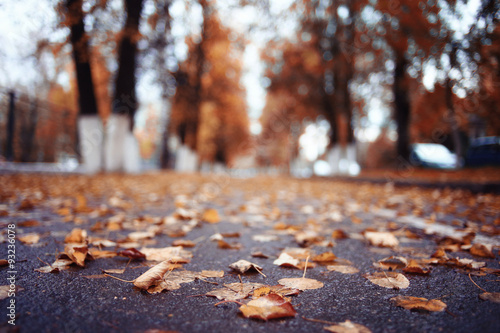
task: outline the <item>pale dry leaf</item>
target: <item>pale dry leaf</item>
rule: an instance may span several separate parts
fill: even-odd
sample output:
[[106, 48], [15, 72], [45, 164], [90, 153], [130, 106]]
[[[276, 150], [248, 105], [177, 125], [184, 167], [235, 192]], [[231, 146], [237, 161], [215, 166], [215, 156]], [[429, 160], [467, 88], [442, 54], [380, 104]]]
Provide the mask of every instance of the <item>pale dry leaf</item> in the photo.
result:
[[105, 239], [92, 239], [90, 242], [90, 244], [98, 247], [116, 247], [117, 245], [117, 243], [113, 241]]
[[19, 286], [15, 286], [15, 288], [11, 289], [11, 285], [2, 285], [4, 286], [0, 286], [0, 300], [2, 300], [8, 298], [10, 293], [16, 293], [25, 289]]
[[136, 231], [128, 234], [127, 239], [130, 241], [135, 242], [147, 239], [150, 239], [156, 236], [155, 232], [149, 231]]
[[85, 265], [85, 261], [89, 255], [90, 256], [91, 256], [88, 251], [88, 247], [84, 244], [77, 244], [69, 243], [65, 245], [64, 253], [61, 255], [63, 256], [65, 255], [80, 267], [84, 267]]
[[261, 271], [262, 267], [254, 263], [242, 259], [229, 265], [229, 267], [238, 272], [243, 274], [244, 273], [251, 269], [258, 270], [256, 271]]
[[125, 271], [125, 269], [104, 269], [103, 271], [104, 273], [113, 274], [123, 274]]
[[217, 289], [206, 293], [205, 295], [218, 298], [220, 300], [235, 301], [247, 298], [253, 291], [264, 286], [263, 284], [257, 283], [232, 283], [228, 284], [224, 284], [224, 288]]
[[220, 222], [220, 218], [217, 210], [212, 208], [208, 209], [206, 209], [203, 214], [202, 220], [212, 224]]
[[441, 312], [445, 310], [447, 306], [445, 303], [440, 300], [436, 299], [429, 300], [425, 298], [409, 296], [399, 295], [390, 299], [390, 300], [394, 302], [396, 306], [399, 306], [409, 310], [415, 310], [435, 312]]
[[304, 260], [308, 257], [312, 257], [316, 254], [312, 250], [308, 248], [292, 247], [287, 247], [289, 248], [285, 248], [282, 252], [287, 254], [294, 258], [299, 259], [304, 259]]
[[390, 257], [382, 259], [376, 263], [374, 263], [374, 266], [381, 269], [388, 270], [393, 270], [405, 268], [408, 264], [408, 262], [406, 258], [399, 256], [390, 256]]
[[485, 292], [479, 295], [479, 297], [483, 300], [491, 301], [492, 302], [496, 303], [500, 303], [500, 292]]
[[326, 330], [330, 332], [339, 333], [371, 333], [371, 330], [364, 326], [363, 325], [352, 322], [350, 320], [346, 320], [345, 322], [335, 324], [335, 325], [328, 326], [324, 327], [324, 330]]
[[170, 268], [171, 264], [169, 260], [165, 260], [154, 266], [148, 270], [136, 279], [134, 281], [135, 286], [141, 289], [147, 290], [151, 285], [156, 284], [162, 280], [164, 275]]
[[40, 239], [40, 235], [36, 233], [28, 233], [18, 237], [19, 241], [20, 241], [24, 244], [28, 245], [32, 245], [38, 243]]
[[253, 235], [252, 238], [254, 241], [261, 242], [268, 242], [277, 241], [279, 238], [275, 235]]
[[273, 262], [274, 265], [276, 265], [284, 267], [291, 267], [298, 268], [299, 260], [295, 258], [284, 252], [282, 252], [279, 257], [275, 260]]
[[402, 274], [394, 272], [376, 272], [372, 274], [364, 274], [363, 276], [373, 283], [379, 286], [392, 289], [406, 289], [409, 285], [409, 280]]
[[173, 241], [172, 246], [180, 246], [188, 248], [191, 248], [196, 246], [196, 243], [190, 240], [186, 240], [181, 239]]
[[426, 275], [430, 273], [430, 269], [424, 267], [419, 264], [416, 260], [412, 259], [411, 259], [407, 266], [403, 270], [403, 272], [411, 274], [415, 274]]
[[291, 303], [287, 301], [282, 297], [276, 294], [269, 294], [252, 300], [246, 304], [241, 306], [239, 309], [242, 313], [244, 317], [265, 320], [289, 317], [293, 317], [297, 314]]
[[327, 268], [328, 271], [332, 271], [339, 272], [343, 274], [354, 274], [359, 272], [359, 271], [356, 267], [348, 265], [328, 265]]
[[302, 278], [288, 278], [281, 279], [277, 282], [286, 287], [302, 290], [318, 289], [323, 287], [324, 285], [323, 283], [317, 280], [308, 278], [300, 277]]
[[222, 271], [203, 270], [201, 273], [201, 276], [207, 278], [222, 278], [224, 275], [224, 271], [220, 270]]
[[366, 239], [370, 242], [370, 244], [374, 246], [385, 247], [395, 247], [399, 245], [399, 242], [395, 236], [390, 232], [377, 232], [367, 231], [364, 235]]
[[469, 250], [471, 254], [482, 257], [495, 259], [495, 256], [492, 251], [492, 246], [490, 245], [485, 245], [476, 243], [472, 245], [472, 246]]
[[117, 256], [117, 254], [115, 251], [101, 250], [100, 250], [96, 248], [92, 248], [90, 249], [89, 250], [90, 255], [91, 254], [94, 259], [105, 258], [112, 258]]
[[147, 260], [154, 261], [162, 261], [169, 260], [172, 262], [184, 263], [189, 262], [191, 257], [192, 257], [192, 253], [183, 249], [180, 245], [175, 247], [155, 248], [141, 248], [139, 251], [145, 255]]
[[325, 252], [323, 253], [322, 253], [313, 257], [312, 258], [313, 261], [318, 262], [322, 262], [322, 263], [326, 262], [330, 262], [335, 261], [336, 257], [337, 259], [336, 255], [331, 252]]

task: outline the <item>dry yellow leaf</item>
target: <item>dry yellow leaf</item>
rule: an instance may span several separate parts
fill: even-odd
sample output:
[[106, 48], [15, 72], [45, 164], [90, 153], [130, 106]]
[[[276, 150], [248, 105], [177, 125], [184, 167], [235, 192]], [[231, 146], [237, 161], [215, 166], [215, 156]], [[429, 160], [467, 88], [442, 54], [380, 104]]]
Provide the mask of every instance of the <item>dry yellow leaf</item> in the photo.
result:
[[409, 310], [415, 310], [437, 312], [441, 312], [445, 310], [447, 306], [445, 303], [440, 300], [436, 299], [429, 300], [425, 298], [416, 297], [410, 296], [403, 296], [399, 295], [390, 299], [390, 300], [394, 302], [396, 306], [399, 306]]
[[87, 238], [87, 231], [79, 228], [74, 228], [65, 238], [64, 242], [67, 243], [85, 243]]
[[328, 271], [334, 271], [339, 272], [345, 274], [354, 274], [359, 272], [359, 270], [355, 267], [347, 265], [331, 265], [327, 266], [327, 268]]
[[291, 304], [280, 296], [275, 294], [271, 294], [252, 300], [248, 303], [246, 305], [242, 305], [239, 309], [242, 313], [244, 317], [265, 320], [288, 317], [294, 317], [296, 314], [296, 312]]
[[321, 288], [325, 285], [323, 283], [317, 280], [308, 278], [300, 277], [302, 278], [289, 278], [279, 279], [278, 283], [286, 287], [302, 290], [317, 289]]
[[202, 219], [207, 222], [210, 223], [216, 223], [220, 222], [220, 218], [217, 210], [212, 208], [211, 208], [204, 211]]
[[367, 240], [374, 246], [385, 247], [394, 247], [399, 245], [399, 242], [395, 236], [390, 232], [377, 232], [367, 231], [364, 235]]
[[336, 333], [371, 333], [371, 330], [364, 326], [360, 324], [354, 323], [349, 320], [347, 320], [344, 322], [335, 324], [330, 326], [324, 327], [325, 330]]
[[409, 285], [409, 281], [403, 274], [392, 272], [376, 272], [372, 274], [366, 274], [363, 276], [373, 283], [379, 286], [392, 289], [406, 289]]
[[40, 235], [36, 233], [30, 233], [23, 235], [18, 237], [18, 238], [23, 244], [30, 245], [38, 243], [38, 242], [40, 239]]

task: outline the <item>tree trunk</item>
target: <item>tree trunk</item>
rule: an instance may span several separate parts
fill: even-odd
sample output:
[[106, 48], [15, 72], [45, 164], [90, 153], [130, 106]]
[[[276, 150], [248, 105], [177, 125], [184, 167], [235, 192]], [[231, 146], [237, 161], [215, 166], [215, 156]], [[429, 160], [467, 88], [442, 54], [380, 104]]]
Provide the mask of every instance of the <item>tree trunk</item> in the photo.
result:
[[403, 55], [398, 55], [396, 59], [396, 64], [394, 76], [394, 83], [393, 90], [394, 96], [395, 118], [397, 125], [397, 132], [398, 136], [397, 143], [397, 153], [399, 158], [408, 161], [410, 156], [409, 126], [410, 124], [410, 109], [408, 85], [407, 83], [406, 74], [407, 62]]
[[23, 150], [21, 156], [21, 162], [31, 162], [34, 160], [32, 154], [33, 156], [33, 141], [35, 134], [36, 127], [37, 121], [37, 108], [38, 106], [36, 98], [31, 103], [27, 119], [22, 131], [23, 143]]
[[84, 29], [84, 16], [82, 8], [83, 0], [67, 0], [66, 5], [69, 17], [72, 23], [70, 27], [70, 39], [73, 51], [72, 52], [73, 58], [75, 65], [79, 98], [78, 99], [80, 115], [97, 115], [98, 112], [94, 88], [90, 66], [90, 54], [88, 44], [88, 38]]
[[14, 157], [14, 148], [13, 150], [15, 123], [15, 95], [14, 91], [9, 91], [9, 108], [7, 124], [7, 134], [6, 143], [5, 156], [8, 161], [13, 161]]
[[[448, 77], [446, 79], [446, 87], [445, 94], [446, 104], [451, 130], [453, 146], [454, 146], [454, 152], [457, 158], [456, 167], [460, 166], [463, 153], [462, 143], [460, 139], [460, 135], [458, 122], [453, 102], [453, 91], [452, 93], [453, 82], [450, 78], [448, 73]], [[456, 60], [456, 56], [457, 46], [453, 44], [452, 49], [450, 56], [450, 61], [451, 69], [455, 68], [458, 65]]]
[[139, 23], [143, 4], [143, 0], [124, 0], [127, 17], [123, 31], [123, 36], [120, 42], [118, 53], [118, 73], [115, 82], [115, 93], [112, 108], [113, 113], [118, 114], [127, 115], [130, 120], [130, 130], [133, 130], [134, 124], [134, 116], [137, 108], [136, 87], [136, 80], [135, 75], [136, 65], [137, 43], [139, 36]]

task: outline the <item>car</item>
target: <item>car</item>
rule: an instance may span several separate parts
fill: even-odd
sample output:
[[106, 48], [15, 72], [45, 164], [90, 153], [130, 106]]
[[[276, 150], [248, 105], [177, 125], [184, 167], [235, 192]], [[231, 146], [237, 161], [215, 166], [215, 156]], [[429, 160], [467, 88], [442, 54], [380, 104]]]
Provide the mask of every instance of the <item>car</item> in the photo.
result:
[[412, 165], [430, 168], [447, 169], [454, 169], [458, 167], [460, 163], [457, 163], [457, 159], [456, 155], [452, 153], [444, 146], [440, 144], [434, 143], [417, 143], [411, 145], [411, 149], [410, 160]]
[[466, 166], [475, 167], [491, 165], [494, 166], [500, 166], [500, 137], [496, 136], [491, 136], [487, 137], [481, 137], [474, 139], [470, 142], [469, 148], [466, 154], [465, 160]]

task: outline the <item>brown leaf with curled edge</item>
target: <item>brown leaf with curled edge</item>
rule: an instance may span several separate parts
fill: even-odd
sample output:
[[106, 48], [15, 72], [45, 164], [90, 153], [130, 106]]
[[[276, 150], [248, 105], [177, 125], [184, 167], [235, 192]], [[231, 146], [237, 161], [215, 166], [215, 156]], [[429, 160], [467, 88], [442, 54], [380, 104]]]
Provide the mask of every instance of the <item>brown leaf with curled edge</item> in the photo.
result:
[[301, 290], [301, 291], [305, 290], [322, 288], [324, 285], [323, 283], [317, 280], [308, 278], [300, 277], [302, 278], [288, 278], [281, 279], [277, 282], [286, 287], [297, 289]]
[[289, 317], [293, 317], [297, 314], [291, 303], [287, 301], [282, 297], [276, 294], [270, 294], [250, 301], [246, 304], [241, 306], [239, 309], [242, 313], [244, 317], [249, 318], [265, 320]]
[[238, 272], [243, 274], [244, 273], [251, 269], [253, 269], [257, 271], [261, 271], [262, 267], [254, 263], [242, 259], [229, 265], [229, 267]]
[[74, 263], [72, 260], [68, 259], [57, 259], [55, 262], [50, 265], [41, 267], [36, 269], [35, 270], [35, 271], [43, 273], [56, 273], [60, 271], [61, 270], [68, 269], [70, 265]]
[[395, 236], [390, 232], [380, 232], [369, 231], [365, 232], [364, 237], [372, 244], [370, 245], [381, 247], [395, 247], [399, 245], [399, 242]]
[[469, 250], [471, 254], [482, 257], [495, 259], [495, 256], [492, 251], [492, 247], [485, 245], [476, 243], [472, 245], [472, 246]]
[[348, 237], [347, 233], [344, 231], [340, 229], [337, 229], [332, 232], [331, 237], [334, 239], [347, 239]]
[[171, 268], [171, 264], [169, 260], [165, 260], [156, 265], [151, 268], [134, 280], [134, 285], [141, 289], [147, 290], [151, 286], [160, 282], [167, 271]]
[[96, 248], [90, 248], [89, 251], [90, 255], [95, 259], [106, 258], [113, 258], [117, 256], [116, 252], [114, 251], [100, 250]]
[[252, 257], [268, 259], [269, 257], [269, 256], [260, 251], [255, 251], [257, 252], [252, 252], [251, 255]]
[[229, 243], [223, 240], [219, 240], [217, 241], [218, 245], [218, 248], [223, 249], [232, 249], [237, 250], [241, 248], [241, 244], [239, 243]]
[[74, 228], [65, 238], [64, 243], [85, 243], [87, 239], [87, 231], [79, 228]]
[[0, 267], [8, 266], [8, 260], [2, 259], [0, 259]]
[[372, 274], [364, 274], [363, 276], [369, 280], [373, 283], [379, 286], [392, 289], [406, 289], [409, 285], [409, 280], [402, 274], [394, 272], [376, 272]]
[[313, 259], [310, 259], [316, 262], [320, 262], [323, 263], [327, 262], [331, 262], [335, 260], [337, 258], [336, 255], [331, 252], [326, 252], [322, 253], [311, 258]]
[[133, 259], [145, 259], [146, 257], [146, 255], [140, 251], [135, 248], [129, 248], [127, 249], [126, 249], [117, 253], [120, 256], [127, 257]]
[[394, 302], [396, 306], [399, 306], [409, 310], [424, 311], [437, 312], [441, 312], [445, 310], [447, 306], [445, 303], [440, 300], [436, 299], [429, 300], [425, 298], [399, 295], [390, 299], [390, 300]]
[[220, 218], [217, 210], [212, 208], [208, 209], [206, 209], [203, 214], [202, 219], [203, 221], [214, 224], [220, 222]]
[[336, 333], [371, 333], [372, 331], [363, 325], [352, 322], [350, 320], [346, 320], [345, 322], [335, 324], [335, 325], [328, 326], [324, 327], [324, 331], [325, 330]]
[[415, 274], [426, 275], [430, 273], [430, 269], [422, 267], [416, 260], [412, 259], [411, 259], [407, 266], [403, 270], [403, 272], [411, 274]]
[[205, 295], [218, 298], [220, 300], [234, 301], [244, 299], [248, 297], [253, 291], [264, 286], [263, 284], [257, 283], [231, 283], [229, 284], [225, 284], [223, 288], [217, 289], [206, 293]]
[[348, 265], [328, 265], [327, 268], [328, 271], [332, 271], [339, 272], [343, 274], [354, 274], [359, 272], [359, 271], [356, 267]]
[[68, 243], [70, 244], [66, 244], [65, 248], [64, 253], [61, 254], [60, 258], [66, 256], [79, 266], [84, 268], [85, 264], [85, 260], [88, 258], [91, 259], [92, 257], [90, 253], [88, 251], [88, 247], [84, 244], [76, 244]]
[[197, 246], [195, 245], [197, 244], [190, 240], [186, 240], [180, 239], [179, 240], [175, 240], [172, 242], [172, 246], [180, 246], [188, 248], [191, 248]]
[[393, 270], [405, 268], [408, 264], [406, 258], [398, 256], [390, 256], [390, 257], [382, 259], [376, 263], [374, 263], [374, 266], [381, 269], [388, 270]]
[[28, 245], [32, 245], [38, 243], [40, 239], [40, 235], [36, 233], [28, 233], [18, 237], [19, 241], [20, 241], [24, 244]]
[[41, 224], [39, 221], [35, 220], [31, 219], [33, 220], [26, 220], [22, 222], [19, 222], [17, 225], [21, 227], [31, 227], [40, 226]]
[[113, 274], [123, 274], [125, 272], [125, 268], [121, 269], [104, 269], [103, 271], [104, 273]]
[[493, 293], [487, 292], [485, 292], [479, 295], [479, 297], [483, 300], [490, 301], [496, 303], [500, 303], [500, 293], [498, 292], [491, 292]]

